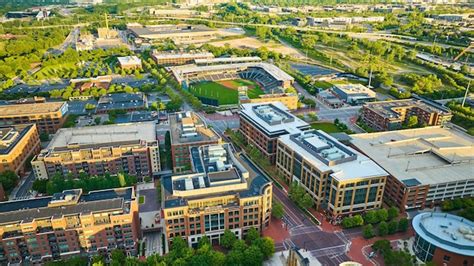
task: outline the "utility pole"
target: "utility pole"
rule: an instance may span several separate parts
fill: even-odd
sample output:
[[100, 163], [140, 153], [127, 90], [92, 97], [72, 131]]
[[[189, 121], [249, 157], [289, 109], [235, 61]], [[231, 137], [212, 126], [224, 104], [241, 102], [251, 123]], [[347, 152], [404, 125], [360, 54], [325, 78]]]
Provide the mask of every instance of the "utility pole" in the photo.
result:
[[462, 103], [462, 107], [464, 107], [467, 96], [469, 91], [471, 80], [469, 80], [465, 93]]
[[369, 76], [368, 87], [371, 88], [371, 84], [372, 74], [372, 65], [370, 65], [370, 71]]

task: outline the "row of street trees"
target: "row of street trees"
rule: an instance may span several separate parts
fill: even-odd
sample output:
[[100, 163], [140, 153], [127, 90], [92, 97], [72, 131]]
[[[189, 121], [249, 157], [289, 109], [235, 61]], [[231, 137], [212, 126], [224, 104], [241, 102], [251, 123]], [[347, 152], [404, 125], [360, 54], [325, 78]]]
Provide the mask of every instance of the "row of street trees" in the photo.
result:
[[[262, 265], [263, 261], [272, 256], [274, 252], [274, 243], [272, 239], [267, 237], [261, 237], [256, 228], [250, 228], [244, 240], [239, 240], [234, 233], [229, 230], [225, 231], [221, 239], [221, 246], [225, 249], [226, 253], [220, 251], [214, 250], [212, 244], [207, 236], [202, 237], [195, 249], [191, 248], [183, 238], [179, 237], [173, 238], [169, 253], [163, 256], [157, 254], [149, 256], [144, 260], [140, 260], [136, 257], [126, 257], [124, 250], [117, 249], [112, 251], [108, 265], [113, 266], [120, 266], [124, 265], [131, 266], [163, 266], [167, 265], [180, 266], [188, 265], [191, 266], [212, 266], [239, 265], [258, 266]], [[106, 260], [102, 255], [92, 257], [90, 265], [85, 257], [75, 257], [64, 261], [47, 263], [47, 266], [58, 266], [66, 264], [72, 266], [84, 266], [89, 265], [98, 266], [102, 266], [106, 265]]]

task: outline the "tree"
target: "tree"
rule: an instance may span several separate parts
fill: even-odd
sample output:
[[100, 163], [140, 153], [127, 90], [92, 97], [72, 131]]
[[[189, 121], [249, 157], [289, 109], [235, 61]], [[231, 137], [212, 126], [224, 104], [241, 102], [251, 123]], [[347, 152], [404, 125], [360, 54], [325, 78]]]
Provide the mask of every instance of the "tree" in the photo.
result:
[[258, 266], [262, 265], [262, 264], [264, 257], [262, 253], [259, 248], [255, 245], [252, 245], [244, 251], [244, 261], [243, 259], [244, 265], [254, 266], [252, 265]]
[[357, 226], [362, 226], [364, 224], [364, 220], [361, 215], [356, 215], [353, 217], [354, 225]]
[[382, 253], [380, 254], [384, 254], [390, 251], [392, 248], [389, 240], [383, 239], [375, 241], [373, 245], [372, 246], [373, 250]]
[[272, 256], [275, 251], [275, 247], [273, 239], [272, 239], [268, 237], [262, 237], [264, 238], [260, 238], [255, 241], [255, 245], [259, 248], [263, 255], [265, 259], [267, 259]]
[[224, 248], [229, 249], [231, 248], [237, 239], [234, 233], [232, 232], [228, 229], [227, 228], [224, 232], [224, 233], [220, 240], [220, 243]]
[[313, 205], [313, 200], [309, 194], [307, 193], [306, 192], [303, 196], [303, 197], [300, 202], [300, 206], [305, 209], [311, 208]]
[[379, 222], [386, 221], [387, 221], [388, 217], [388, 211], [385, 209], [379, 209], [381, 210], [377, 210], [377, 219]]
[[404, 251], [390, 251], [385, 254], [384, 255], [384, 259], [385, 265], [389, 266], [402, 265], [406, 266], [410, 266], [414, 265], [413, 261], [413, 257], [408, 253]]
[[273, 201], [272, 206], [272, 215], [276, 218], [280, 219], [282, 218], [284, 214], [284, 210], [283, 206], [280, 202], [276, 201]]
[[259, 232], [253, 227], [251, 227], [247, 232], [245, 239], [248, 244], [253, 244], [254, 241], [257, 240], [260, 236]]
[[209, 265], [216, 266], [223, 266], [225, 265], [226, 257], [222, 252], [212, 251], [208, 254], [209, 260]]
[[398, 226], [398, 230], [402, 232], [406, 232], [408, 229], [408, 219], [406, 218], [401, 218], [399, 221]]
[[35, 181], [33, 183], [32, 188], [33, 190], [38, 192], [39, 193], [46, 193], [46, 189], [48, 181], [48, 179], [35, 179]]
[[200, 248], [206, 245], [209, 246], [210, 246], [211, 243], [210, 242], [209, 238], [205, 235], [202, 237], [201, 238], [198, 243], [198, 248]]
[[118, 249], [114, 249], [111, 253], [111, 257], [112, 261], [111, 265], [115, 265], [119, 266], [120, 265], [124, 265], [126, 257], [124, 252], [123, 251], [123, 250]]
[[49, 134], [45, 132], [41, 132], [43, 133], [40, 133], [39, 137], [41, 142], [44, 142], [49, 140]]
[[377, 213], [375, 210], [371, 210], [367, 212], [364, 217], [365, 222], [369, 224], [375, 224], [379, 222], [378, 218]]
[[389, 221], [388, 228], [388, 234], [393, 234], [397, 232], [398, 228], [398, 222], [396, 221], [391, 221], [390, 223]]
[[0, 185], [1, 183], [5, 191], [9, 192], [14, 188], [17, 183], [19, 178], [18, 177], [15, 172], [11, 171], [6, 171], [2, 173], [0, 173]]
[[407, 121], [406, 123], [406, 127], [409, 128], [413, 128], [417, 126], [418, 124], [418, 117], [413, 115], [411, 116], [409, 116]]
[[363, 230], [363, 237], [367, 239], [372, 238], [374, 236], [373, 227], [371, 224], [369, 224], [365, 226]]
[[384, 236], [388, 234], [388, 226], [386, 222], [384, 221], [383, 221], [379, 224], [378, 229], [378, 235], [380, 236]]
[[126, 185], [125, 176], [124, 174], [120, 172], [120, 173], [117, 174], [118, 179], [120, 183], [120, 187], [125, 187]]
[[388, 220], [391, 220], [397, 217], [398, 217], [399, 213], [399, 212], [398, 208], [394, 207], [392, 207], [388, 209]]

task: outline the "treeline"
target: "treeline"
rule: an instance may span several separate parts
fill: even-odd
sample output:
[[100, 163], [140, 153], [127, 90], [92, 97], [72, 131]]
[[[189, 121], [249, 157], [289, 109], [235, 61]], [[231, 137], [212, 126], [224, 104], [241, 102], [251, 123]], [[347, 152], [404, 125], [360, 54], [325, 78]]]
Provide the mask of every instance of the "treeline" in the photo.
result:
[[111, 251], [110, 258], [106, 261], [105, 257], [101, 255], [96, 255], [91, 258], [90, 263], [86, 257], [73, 257], [69, 259], [55, 262], [48, 262], [46, 266], [58, 266], [62, 265], [85, 266], [89, 265], [96, 266], [102, 266], [106, 265], [117, 266], [121, 265], [136, 266], [176, 265], [205, 266], [243, 265], [254, 266], [260, 266], [266, 260], [273, 255], [275, 249], [273, 239], [266, 237], [261, 237], [256, 229], [252, 227], [248, 231], [245, 240], [238, 240], [233, 232], [227, 229], [225, 230], [220, 242], [221, 246], [225, 249], [225, 253], [214, 249], [212, 244], [207, 236], [203, 236], [199, 241], [195, 249], [188, 246], [188, 243], [181, 237], [174, 237], [169, 251], [166, 255], [162, 256], [155, 254], [148, 256], [144, 259], [140, 259], [136, 257], [127, 257], [123, 250], [119, 249], [115, 249]]
[[289, 6], [293, 6], [316, 5], [325, 5], [346, 4], [375, 4], [388, 3], [392, 3], [392, 1], [386, 0], [252, 0], [253, 3], [257, 4], [272, 5]]
[[[383, 257], [385, 265], [396, 265], [411, 266], [418, 265], [417, 260], [415, 255], [411, 255], [405, 242], [404, 250], [393, 250], [390, 240], [383, 239], [375, 242], [372, 246], [373, 250], [380, 253]], [[423, 265], [435, 265], [430, 262]]]
[[458, 215], [462, 217], [466, 218], [472, 221], [474, 221], [474, 198], [458, 198], [456, 199], [443, 201], [442, 206], [442, 210], [446, 212], [453, 212]]
[[474, 135], [474, 109], [469, 106], [462, 107], [460, 103], [455, 101], [450, 101], [447, 105], [453, 113], [453, 117], [451, 121], [452, 122], [466, 129], [467, 129], [469, 134]]
[[96, 190], [108, 189], [131, 186], [135, 185], [137, 182], [137, 178], [123, 173], [118, 174], [113, 176], [108, 173], [103, 176], [90, 176], [85, 173], [81, 173], [78, 178], [65, 177], [60, 174], [55, 175], [49, 179], [36, 179], [33, 184], [32, 189], [38, 192], [49, 195], [71, 189], [81, 189], [85, 192]]
[[[392, 207], [388, 209], [371, 210], [367, 212], [364, 216], [360, 215], [356, 215], [351, 217], [346, 217], [342, 220], [342, 224], [343, 228], [350, 228], [359, 227], [365, 225], [363, 229], [363, 236], [368, 239], [373, 237], [377, 235], [382, 236], [393, 234], [399, 232], [404, 232], [408, 230], [409, 224], [407, 218], [400, 218], [397, 222], [396, 218], [399, 216], [399, 211], [396, 207]], [[375, 232], [374, 226], [377, 226], [377, 232]]]

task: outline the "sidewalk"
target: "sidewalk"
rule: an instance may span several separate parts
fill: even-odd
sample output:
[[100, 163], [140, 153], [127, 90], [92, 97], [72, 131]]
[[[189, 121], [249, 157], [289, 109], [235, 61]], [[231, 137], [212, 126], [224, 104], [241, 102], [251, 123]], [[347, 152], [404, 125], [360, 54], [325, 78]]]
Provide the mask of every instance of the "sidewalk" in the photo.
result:
[[392, 241], [394, 240], [407, 239], [414, 236], [414, 231], [411, 227], [407, 232], [397, 233], [393, 235], [389, 235], [384, 237], [375, 237], [370, 239], [366, 239], [362, 237], [356, 237], [351, 239], [352, 244], [348, 253], [348, 255], [352, 260], [360, 263], [364, 265], [372, 265], [372, 262], [366, 258], [363, 252], [364, 247], [370, 246], [378, 240], [385, 239]]

